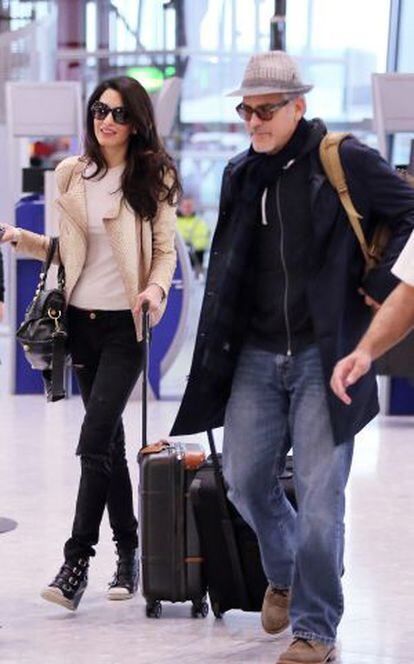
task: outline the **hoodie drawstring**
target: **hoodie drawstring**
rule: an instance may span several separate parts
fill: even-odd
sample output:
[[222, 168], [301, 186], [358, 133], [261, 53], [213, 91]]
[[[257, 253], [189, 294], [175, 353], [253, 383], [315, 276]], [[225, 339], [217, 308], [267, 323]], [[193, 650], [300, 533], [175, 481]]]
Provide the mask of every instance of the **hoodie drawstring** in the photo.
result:
[[268, 222], [266, 214], [266, 204], [268, 188], [265, 188], [261, 198], [261, 221], [262, 225], [268, 225]]

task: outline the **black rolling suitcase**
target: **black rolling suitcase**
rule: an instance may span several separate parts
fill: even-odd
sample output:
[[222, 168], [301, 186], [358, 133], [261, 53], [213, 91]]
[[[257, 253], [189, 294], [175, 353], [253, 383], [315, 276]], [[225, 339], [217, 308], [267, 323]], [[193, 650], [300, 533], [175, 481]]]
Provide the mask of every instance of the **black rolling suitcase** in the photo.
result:
[[[190, 489], [191, 500], [193, 505], [202, 548], [209, 595], [212, 609], [215, 617], [221, 617], [224, 612], [230, 609], [241, 609], [245, 611], [260, 611], [268, 582], [263, 571], [257, 537], [227, 498], [221, 470], [221, 458], [216, 453], [213, 436], [208, 432], [211, 454], [209, 458], [197, 472]], [[293, 483], [293, 468], [289, 457], [286, 469], [280, 478], [290, 503], [296, 507]]]
[[149, 329], [148, 313], [144, 312], [144, 333], [145, 345], [143, 375], [142, 406], [142, 447], [138, 455], [140, 473], [139, 500], [141, 584], [142, 592], [146, 600], [146, 616], [160, 618], [162, 609], [161, 601], [179, 602], [192, 601], [192, 617], [206, 616], [208, 612], [208, 605], [206, 601], [206, 586], [197, 530], [189, 497], [189, 488], [198, 467], [205, 458], [203, 447], [196, 445], [172, 444], [162, 441], [153, 445], [147, 445], [147, 396]]

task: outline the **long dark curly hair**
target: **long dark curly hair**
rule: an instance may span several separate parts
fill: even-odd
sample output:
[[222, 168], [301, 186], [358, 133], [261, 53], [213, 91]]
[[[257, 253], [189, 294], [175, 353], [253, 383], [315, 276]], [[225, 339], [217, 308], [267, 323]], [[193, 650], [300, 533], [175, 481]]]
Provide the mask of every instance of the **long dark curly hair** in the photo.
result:
[[171, 157], [164, 148], [156, 128], [153, 107], [149, 95], [141, 84], [131, 77], [124, 76], [108, 79], [99, 84], [90, 96], [87, 106], [86, 134], [84, 145], [84, 159], [96, 165], [96, 169], [88, 178], [106, 174], [108, 166], [95, 134], [93, 117], [91, 111], [92, 104], [99, 99], [105, 90], [110, 89], [116, 90], [121, 96], [135, 133], [131, 133], [126, 156], [126, 165], [122, 176], [121, 187], [124, 197], [131, 207], [143, 218], [154, 219], [160, 202], [165, 201], [172, 205], [176, 203], [181, 193], [181, 187], [176, 168]]

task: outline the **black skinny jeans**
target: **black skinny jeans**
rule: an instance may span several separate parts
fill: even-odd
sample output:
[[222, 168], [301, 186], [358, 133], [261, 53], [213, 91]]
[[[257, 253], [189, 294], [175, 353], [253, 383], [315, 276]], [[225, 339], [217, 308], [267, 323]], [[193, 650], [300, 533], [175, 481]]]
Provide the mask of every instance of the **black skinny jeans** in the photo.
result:
[[137, 523], [134, 515], [131, 483], [125, 456], [125, 439], [122, 418], [123, 411], [141, 371], [143, 358], [142, 345], [138, 343], [131, 311], [88, 311], [68, 306], [69, 344], [73, 362], [86, 412], [81, 430], [77, 453], [81, 459], [81, 475], [71, 536], [64, 546], [65, 559], [69, 560], [96, 555], [93, 547], [99, 540], [99, 530], [105, 506], [107, 507], [114, 540], [119, 550], [130, 551], [138, 546]]

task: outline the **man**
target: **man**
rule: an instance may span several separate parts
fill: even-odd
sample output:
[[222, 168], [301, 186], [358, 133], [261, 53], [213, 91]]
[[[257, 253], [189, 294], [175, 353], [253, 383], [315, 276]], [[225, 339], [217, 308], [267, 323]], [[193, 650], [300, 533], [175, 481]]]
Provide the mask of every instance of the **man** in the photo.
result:
[[191, 263], [195, 273], [196, 278], [204, 278], [204, 255], [209, 246], [210, 232], [208, 225], [202, 218], [196, 215], [194, 200], [191, 196], [186, 196], [181, 199], [177, 217], [177, 228], [184, 240], [188, 248]]
[[[398, 281], [389, 271], [414, 225], [414, 191], [403, 182], [377, 153], [352, 138], [343, 141], [340, 151], [351, 197], [361, 216], [365, 236], [371, 237], [379, 217], [388, 220], [393, 234], [380, 266], [364, 280], [364, 259], [337, 195], [324, 175], [318, 155], [318, 146], [327, 129], [320, 120], [305, 121], [305, 94], [313, 87], [302, 82], [295, 62], [286, 53], [276, 51], [253, 56], [248, 64], [241, 88], [232, 94], [243, 97], [237, 109], [252, 140], [250, 149], [231, 160], [224, 171], [218, 222], [211, 249], [206, 287], [189, 382], [171, 434], [176, 435], [193, 433], [224, 425], [223, 466], [230, 499], [258, 536], [264, 569], [269, 583], [261, 611], [264, 630], [275, 635], [291, 624], [294, 638], [288, 649], [279, 657], [278, 664], [329, 662], [334, 656], [336, 633], [343, 609], [342, 595], [344, 492], [351, 464], [354, 436], [378, 411], [376, 384], [372, 373], [362, 379], [358, 393], [348, 408], [328, 388], [334, 362], [352, 349], [368, 325], [370, 314], [359, 289], [375, 301], [382, 301]], [[298, 514], [294, 514], [277, 481], [289, 448], [293, 447]]]
[[331, 386], [336, 395], [348, 406], [353, 402], [346, 389], [354, 384], [371, 369], [372, 362], [403, 338], [414, 326], [414, 233], [410, 238], [392, 269], [393, 273], [402, 281], [389, 296], [385, 301], [374, 318], [370, 326], [354, 351], [336, 364], [331, 380]]

